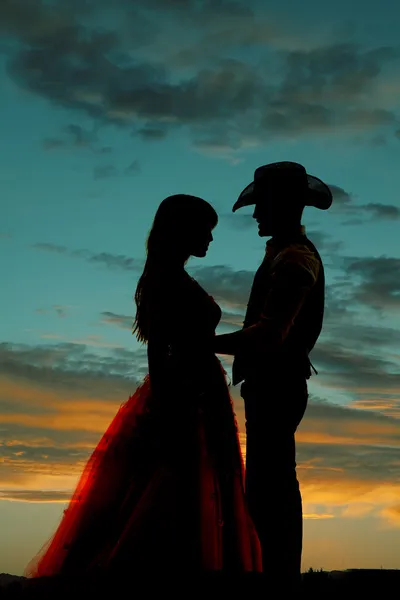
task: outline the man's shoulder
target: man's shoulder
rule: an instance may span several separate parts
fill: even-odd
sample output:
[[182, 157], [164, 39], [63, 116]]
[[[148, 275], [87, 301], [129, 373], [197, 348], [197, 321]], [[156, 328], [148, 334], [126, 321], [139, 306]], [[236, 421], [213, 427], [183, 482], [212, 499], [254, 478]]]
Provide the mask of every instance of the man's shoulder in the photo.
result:
[[299, 275], [301, 277], [311, 278], [311, 281], [315, 283], [321, 268], [321, 260], [317, 252], [304, 241], [300, 241], [291, 244], [282, 249], [275, 258], [271, 267], [273, 272], [277, 273], [283, 271], [289, 271]]

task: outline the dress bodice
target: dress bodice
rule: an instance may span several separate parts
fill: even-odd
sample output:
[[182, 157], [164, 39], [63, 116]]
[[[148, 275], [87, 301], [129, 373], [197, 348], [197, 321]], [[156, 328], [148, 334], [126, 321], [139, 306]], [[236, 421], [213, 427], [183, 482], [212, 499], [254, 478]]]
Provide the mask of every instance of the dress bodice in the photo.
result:
[[218, 305], [194, 279], [184, 272], [177, 283], [176, 290], [169, 294], [168, 307], [165, 324], [165, 332], [166, 340], [172, 351], [198, 354], [212, 349], [212, 338], [214, 337], [216, 328], [221, 318], [221, 310]]
[[[155, 300], [152, 316], [153, 339], [158, 347], [157, 352], [162, 352], [167, 359], [168, 387], [183, 386], [183, 380], [198, 389], [208, 387], [213, 384], [222, 377], [221, 365], [214, 352], [214, 342], [215, 330], [221, 318], [221, 309], [199, 284], [182, 269], [179, 273], [172, 274], [168, 279], [168, 284], [162, 287]], [[158, 379], [165, 390], [165, 380]], [[153, 370], [153, 383], [156, 371]]]

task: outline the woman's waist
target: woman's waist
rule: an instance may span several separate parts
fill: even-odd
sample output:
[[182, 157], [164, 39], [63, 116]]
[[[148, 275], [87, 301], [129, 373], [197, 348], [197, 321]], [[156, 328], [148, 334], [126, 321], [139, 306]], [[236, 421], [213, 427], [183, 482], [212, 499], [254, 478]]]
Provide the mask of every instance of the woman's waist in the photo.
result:
[[187, 351], [181, 351], [177, 350], [170, 353], [170, 368], [171, 382], [186, 392], [192, 389], [192, 393], [205, 393], [219, 384], [226, 386], [225, 373], [220, 362], [215, 353], [209, 350], [205, 352]]
[[200, 344], [170, 344], [168, 353], [170, 358], [175, 361], [184, 363], [184, 364], [196, 362], [198, 364], [210, 364], [219, 362], [213, 350], [212, 342], [210, 340], [208, 343]]

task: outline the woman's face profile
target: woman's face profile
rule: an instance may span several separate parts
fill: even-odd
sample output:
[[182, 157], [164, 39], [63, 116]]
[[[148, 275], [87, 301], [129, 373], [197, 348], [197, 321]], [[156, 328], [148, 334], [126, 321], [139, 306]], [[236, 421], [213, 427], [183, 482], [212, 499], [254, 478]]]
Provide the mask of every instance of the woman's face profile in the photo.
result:
[[205, 257], [208, 251], [209, 246], [213, 239], [212, 231], [214, 227], [208, 223], [204, 223], [198, 222], [188, 232], [188, 242], [189, 246], [188, 248], [191, 256], [200, 258]]

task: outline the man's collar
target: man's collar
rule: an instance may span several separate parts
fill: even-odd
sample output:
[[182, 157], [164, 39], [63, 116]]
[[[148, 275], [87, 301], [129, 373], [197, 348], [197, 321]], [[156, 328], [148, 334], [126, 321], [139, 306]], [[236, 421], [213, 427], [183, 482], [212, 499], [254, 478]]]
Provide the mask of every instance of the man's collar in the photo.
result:
[[278, 247], [283, 247], [296, 240], [301, 237], [306, 235], [306, 229], [304, 225], [302, 225], [297, 229], [295, 231], [287, 232], [281, 235], [272, 237], [268, 240], [266, 244], [267, 248], [271, 246]]

